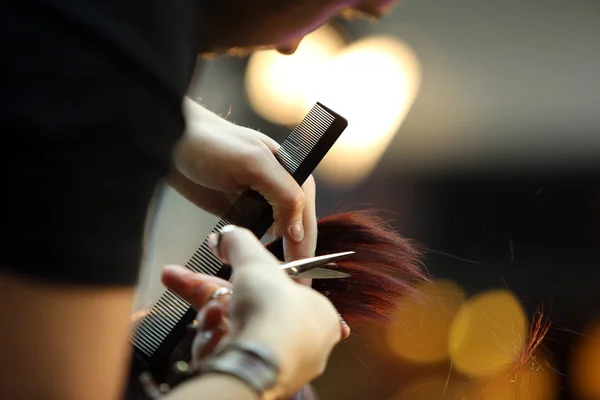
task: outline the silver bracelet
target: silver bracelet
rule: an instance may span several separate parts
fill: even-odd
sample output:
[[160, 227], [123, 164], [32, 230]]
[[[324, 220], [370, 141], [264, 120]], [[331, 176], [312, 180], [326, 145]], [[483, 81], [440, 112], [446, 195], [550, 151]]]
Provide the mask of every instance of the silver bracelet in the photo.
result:
[[[240, 380], [252, 389], [262, 400], [268, 392], [276, 386], [280, 371], [276, 358], [269, 349], [257, 343], [251, 342], [230, 342], [218, 350], [215, 354], [200, 362], [198, 366], [194, 368], [184, 361], [175, 362], [173, 368], [177, 375], [176, 386], [194, 377], [209, 373], [218, 373], [232, 376]], [[147, 399], [156, 400], [161, 399], [163, 395], [169, 392], [171, 388], [164, 384], [159, 386], [154, 381], [149, 373], [145, 373], [140, 376], [140, 382]]]
[[223, 373], [237, 378], [241, 380], [250, 387], [261, 397], [270, 389], [276, 385], [280, 371], [277, 360], [270, 350], [263, 346], [252, 342], [232, 342], [225, 345], [213, 356], [201, 362], [198, 367], [199, 373]]

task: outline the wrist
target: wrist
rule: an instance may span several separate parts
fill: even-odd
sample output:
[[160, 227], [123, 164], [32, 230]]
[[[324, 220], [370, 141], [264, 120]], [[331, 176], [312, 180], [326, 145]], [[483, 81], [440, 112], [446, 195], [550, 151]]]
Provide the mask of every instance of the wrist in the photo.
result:
[[214, 374], [227, 375], [244, 384], [256, 394], [257, 398], [264, 400], [277, 399], [281, 397], [280, 372], [278, 360], [269, 348], [255, 341], [245, 341], [235, 340], [227, 344], [217, 351], [213, 356], [203, 360], [195, 365], [195, 369], [202, 374]]
[[301, 354], [291, 345], [290, 340], [282, 340], [283, 336], [280, 330], [269, 328], [265, 329], [265, 327], [272, 327], [273, 323], [270, 319], [269, 322], [259, 323], [257, 320], [255, 324], [248, 325], [241, 331], [234, 335], [231, 339], [234, 342], [242, 342], [255, 343], [259, 344], [270, 351], [279, 368], [279, 374], [276, 387], [279, 394], [291, 395], [294, 391], [294, 381], [297, 380], [297, 360], [301, 359]]
[[212, 400], [227, 400], [231, 399], [242, 400], [261, 400], [254, 390], [243, 382], [231, 376], [225, 374], [215, 373], [208, 373], [189, 380], [178, 386], [165, 397], [165, 400], [186, 400], [202, 398], [206, 397]]

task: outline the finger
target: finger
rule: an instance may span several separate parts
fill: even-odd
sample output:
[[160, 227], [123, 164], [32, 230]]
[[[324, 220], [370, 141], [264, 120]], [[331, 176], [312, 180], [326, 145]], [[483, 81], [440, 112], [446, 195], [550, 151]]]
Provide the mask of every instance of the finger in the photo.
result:
[[239, 196], [237, 193], [230, 193], [214, 190], [198, 184], [192, 181], [178, 171], [174, 171], [168, 176], [167, 181], [169, 185], [188, 200], [197, 206], [216, 216], [222, 217], [231, 207]]
[[195, 361], [200, 361], [201, 359], [214, 352], [216, 348], [220, 345], [224, 337], [228, 335], [231, 331], [229, 320], [222, 316], [216, 326], [206, 329], [200, 329], [194, 341], [192, 347], [192, 356]]
[[221, 325], [220, 325], [211, 330], [205, 331], [199, 331], [194, 340], [192, 347], [192, 352], [193, 362], [197, 363], [210, 354], [214, 352], [221, 343], [223, 339], [230, 332]]
[[303, 209], [302, 220], [304, 231], [304, 239], [302, 242], [292, 241], [284, 236], [283, 241], [283, 245], [285, 261], [291, 261], [314, 256], [317, 242], [317, 235], [316, 200], [316, 185], [313, 177], [309, 176], [302, 188], [305, 198], [305, 204]]
[[287, 170], [278, 161], [273, 154], [279, 146], [271, 140], [266, 138], [262, 134], [261, 141], [267, 147], [261, 152], [260, 147], [247, 157], [248, 161], [242, 168], [236, 181], [238, 185], [246, 186], [260, 193], [269, 203], [273, 208], [273, 218], [284, 236], [293, 241], [300, 242], [304, 239], [304, 228], [302, 224], [302, 214], [305, 202], [305, 196], [303, 191]]
[[[231, 283], [217, 277], [193, 272], [184, 267], [176, 265], [168, 265], [163, 270], [161, 278], [164, 285], [177, 294], [190, 304], [193, 308], [198, 309], [202, 308], [208, 302], [215, 291], [221, 287], [232, 288]], [[222, 304], [223, 309], [227, 311], [229, 296], [222, 296], [218, 299]]]
[[350, 326], [347, 323], [344, 318], [340, 315], [341, 329], [341, 336], [342, 340], [344, 340], [348, 338], [350, 336], [351, 330]]
[[204, 305], [197, 314], [196, 318], [197, 322], [197, 330], [210, 330], [216, 328], [220, 323], [223, 317], [223, 313], [221, 308], [216, 300], [213, 300]]
[[[305, 231], [305, 236], [303, 241], [299, 243], [291, 241], [284, 237], [283, 242], [284, 256], [287, 261], [291, 261], [314, 256], [316, 249], [318, 233], [318, 227], [316, 213], [316, 185], [314, 179], [311, 174], [302, 188], [305, 194], [306, 201], [303, 213], [303, 224]], [[312, 279], [296, 279], [298, 283], [308, 286], [312, 286]]]
[[280, 230], [278, 225], [274, 222], [262, 238], [267, 242], [271, 242], [278, 239], [282, 237], [282, 234]]
[[269, 149], [273, 154], [277, 153], [277, 152], [281, 146], [279, 143], [270, 137], [266, 135], [259, 132], [257, 132], [258, 136], [258, 139], [262, 141]]
[[267, 271], [271, 276], [279, 274], [282, 276], [287, 276], [279, 267], [279, 261], [270, 253], [266, 249], [262, 244], [249, 230], [230, 225], [222, 228], [216, 244], [213, 241], [211, 246], [218, 246], [212, 250], [226, 263], [233, 267], [236, 274], [242, 271], [260, 268]]
[[[316, 186], [314, 178], [311, 174], [301, 188], [305, 197], [304, 207], [302, 213], [302, 225], [304, 232], [304, 236], [301, 242], [292, 239], [281, 230], [279, 224], [275, 223], [268, 232], [274, 240], [284, 235], [284, 256], [286, 261], [291, 261], [302, 258], [313, 257], [316, 248], [317, 234], [316, 201]], [[279, 143], [264, 134], [260, 134], [260, 140], [275, 154], [281, 147]], [[303, 279], [305, 280], [297, 280], [310, 285], [311, 280]]]

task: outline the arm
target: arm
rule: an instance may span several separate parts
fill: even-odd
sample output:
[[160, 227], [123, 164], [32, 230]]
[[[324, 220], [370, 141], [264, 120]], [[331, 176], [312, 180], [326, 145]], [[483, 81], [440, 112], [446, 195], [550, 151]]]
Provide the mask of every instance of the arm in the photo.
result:
[[0, 333], [0, 399], [35, 399], [52, 398], [64, 400], [116, 400], [121, 398], [128, 362], [129, 348], [130, 310], [133, 292], [132, 287], [109, 288], [77, 288], [64, 285], [52, 285], [40, 284], [7, 274], [0, 274], [0, 314], [3, 318]]
[[251, 390], [248, 386], [236, 378], [225, 375], [217, 374], [207, 374], [207, 375], [186, 382], [177, 387], [164, 399], [167, 400], [193, 400], [203, 398], [214, 400], [228, 400], [232, 399], [241, 400], [258, 400], [257, 394]]

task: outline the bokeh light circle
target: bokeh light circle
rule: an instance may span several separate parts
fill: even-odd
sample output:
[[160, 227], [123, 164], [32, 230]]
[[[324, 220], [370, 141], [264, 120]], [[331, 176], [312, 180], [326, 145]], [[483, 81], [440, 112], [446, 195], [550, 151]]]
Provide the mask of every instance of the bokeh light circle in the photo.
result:
[[307, 97], [307, 106], [319, 101], [348, 119], [349, 125], [317, 169], [318, 174], [333, 185], [347, 186], [359, 183], [367, 177], [378, 162], [404, 120], [413, 103], [420, 88], [421, 76], [421, 68], [417, 55], [409, 46], [395, 37], [381, 36], [373, 36], [358, 41], [347, 47], [328, 63], [319, 83], [313, 87], [314, 95]]
[[318, 76], [325, 67], [325, 64], [345, 46], [345, 39], [337, 29], [330, 25], [326, 25], [304, 37], [294, 55], [283, 55], [274, 50], [258, 51], [250, 57], [246, 71], [245, 82], [247, 95], [250, 103], [255, 111], [264, 118], [272, 122], [284, 125], [294, 125], [300, 122], [314, 104], [307, 104], [306, 99], [311, 89], [316, 83]]
[[452, 324], [449, 337], [449, 352], [455, 368], [468, 376], [492, 376], [507, 370], [518, 362], [527, 343], [528, 327], [528, 320], [522, 307], [517, 299], [509, 291], [497, 290], [478, 295], [465, 302]]
[[597, 321], [592, 324], [584, 331], [577, 344], [572, 355], [570, 372], [569, 377], [572, 382], [573, 388], [579, 399], [584, 400], [600, 399], [600, 321]]
[[408, 361], [416, 363], [432, 363], [442, 361], [448, 357], [448, 335], [453, 320], [463, 302], [464, 297], [460, 287], [454, 282], [447, 280], [439, 280], [420, 285], [417, 289], [419, 295], [415, 297], [405, 298], [399, 302], [396, 316], [397, 324], [388, 326], [385, 332], [385, 338], [387, 346], [392, 353]]

